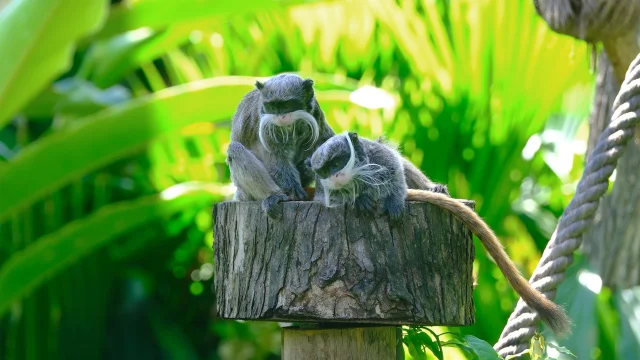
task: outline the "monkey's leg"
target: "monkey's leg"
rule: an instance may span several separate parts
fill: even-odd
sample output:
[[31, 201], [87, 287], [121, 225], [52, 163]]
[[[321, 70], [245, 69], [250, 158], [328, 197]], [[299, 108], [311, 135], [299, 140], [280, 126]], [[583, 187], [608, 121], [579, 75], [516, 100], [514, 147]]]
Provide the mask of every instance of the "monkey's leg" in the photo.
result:
[[446, 185], [440, 184], [434, 182], [421, 172], [417, 167], [413, 165], [410, 161], [403, 157], [402, 160], [403, 164], [406, 183], [408, 188], [412, 189], [425, 190], [444, 194], [450, 196]]
[[254, 199], [250, 199], [248, 195], [243, 191], [241, 187], [238, 187], [238, 185], [234, 183], [234, 184], [236, 187], [236, 191], [233, 197], [233, 200], [236, 201], [249, 201]]
[[405, 202], [406, 194], [402, 194], [394, 192], [383, 198], [382, 210], [383, 214], [389, 215], [392, 221], [397, 222], [402, 219], [404, 213], [405, 207]]
[[[421, 190], [424, 190], [443, 194], [449, 196], [450, 196], [447, 186], [442, 184], [432, 182], [428, 185], [427, 186], [423, 186]], [[408, 187], [411, 188], [413, 187]]]
[[271, 177], [262, 162], [250, 151], [241, 144], [234, 141], [229, 145], [228, 155], [232, 160], [229, 164], [232, 180], [237, 189], [234, 198], [239, 201], [256, 200], [263, 200], [262, 207], [269, 217], [277, 218], [281, 215], [277, 209], [277, 205], [282, 201], [287, 200], [287, 196]]
[[265, 164], [269, 170], [269, 173], [273, 179], [284, 191], [289, 196], [291, 200], [298, 201], [307, 200], [307, 194], [300, 181], [300, 175], [294, 165], [282, 157], [276, 156], [270, 156], [265, 159]]

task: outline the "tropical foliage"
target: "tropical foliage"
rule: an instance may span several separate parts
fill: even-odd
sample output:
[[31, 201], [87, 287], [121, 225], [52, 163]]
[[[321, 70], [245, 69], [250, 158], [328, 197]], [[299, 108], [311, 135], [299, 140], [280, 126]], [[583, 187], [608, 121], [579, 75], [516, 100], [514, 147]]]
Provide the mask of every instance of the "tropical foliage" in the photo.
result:
[[[531, 273], [580, 174], [584, 150], [585, 127], [593, 85], [587, 46], [549, 31], [535, 14], [531, 1], [493, 0], [262, 1], [138, 0], [107, 2], [103, 0], [0, 0], [0, 198], [0, 359], [80, 358], [279, 359], [280, 343], [278, 324], [225, 321], [215, 317], [210, 207], [233, 193], [224, 159], [230, 133], [230, 119], [242, 95], [252, 88], [254, 79], [292, 70], [315, 79], [318, 100], [336, 132], [352, 128], [364, 136], [388, 135], [402, 145], [403, 152], [435, 180], [447, 184], [454, 197], [476, 200], [476, 209], [501, 238], [525, 275]], [[495, 343], [517, 298], [478, 242], [476, 257], [478, 284], [475, 290], [476, 324], [468, 328], [435, 330], [460, 332], [468, 338]], [[594, 322], [601, 332], [586, 343], [566, 345], [576, 354], [576, 346], [614, 355], [618, 328], [609, 299], [594, 295], [587, 313], [574, 312], [577, 321]], [[466, 352], [447, 347], [445, 355], [463, 357]], [[410, 337], [413, 357], [423, 353]]]

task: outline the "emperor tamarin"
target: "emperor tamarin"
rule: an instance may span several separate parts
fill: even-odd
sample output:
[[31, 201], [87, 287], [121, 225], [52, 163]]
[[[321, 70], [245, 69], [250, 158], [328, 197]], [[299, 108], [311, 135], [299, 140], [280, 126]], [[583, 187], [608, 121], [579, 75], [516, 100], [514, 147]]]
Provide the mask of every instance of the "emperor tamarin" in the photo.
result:
[[[264, 166], [269, 176], [282, 191], [292, 200], [305, 200], [308, 196], [304, 189], [314, 181], [314, 173], [307, 168], [304, 160], [309, 157], [319, 145], [334, 135], [314, 95], [313, 83], [312, 79], [304, 79], [294, 74], [280, 74], [264, 82], [257, 81], [254, 89], [243, 97], [233, 117], [231, 140], [240, 143], [256, 157]], [[235, 184], [240, 193], [248, 192], [250, 187], [259, 187], [263, 185], [254, 183], [265, 177], [254, 177], [237, 173], [247, 167], [237, 167], [236, 172], [236, 178], [244, 178], [247, 182]]]
[[562, 308], [555, 304], [534, 288], [524, 279], [504, 250], [500, 242], [486, 223], [472, 210], [460, 202], [450, 197], [446, 186], [433, 183], [393, 147], [383, 141], [373, 141], [358, 137], [356, 133], [352, 132], [334, 136], [319, 147], [308, 161], [308, 165], [321, 177], [320, 181], [324, 186], [324, 201], [327, 206], [343, 204], [351, 204], [361, 211], [375, 212], [377, 206], [381, 206], [383, 212], [389, 214], [393, 220], [400, 220], [405, 207], [405, 200], [429, 202], [439, 206], [450, 212], [464, 223], [480, 240], [514, 289], [522, 298], [556, 334], [560, 335], [569, 331], [571, 326], [570, 320]]

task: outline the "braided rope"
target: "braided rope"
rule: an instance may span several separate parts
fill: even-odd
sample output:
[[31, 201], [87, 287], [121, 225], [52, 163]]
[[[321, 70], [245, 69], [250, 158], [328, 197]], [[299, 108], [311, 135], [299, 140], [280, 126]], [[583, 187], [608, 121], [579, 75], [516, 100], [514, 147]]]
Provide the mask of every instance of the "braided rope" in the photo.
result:
[[[614, 171], [628, 141], [633, 138], [636, 126], [640, 123], [640, 53], [630, 65], [619, 93], [614, 102], [612, 120], [599, 137], [596, 145], [588, 160], [574, 196], [564, 212], [529, 282], [551, 300], [555, 298], [557, 286], [564, 280], [566, 268], [573, 262], [573, 253], [582, 243], [582, 235], [592, 224], [600, 199], [608, 188], [608, 180]], [[539, 316], [520, 299], [517, 305], [494, 348], [502, 356], [523, 354], [528, 348], [530, 340], [538, 328]]]

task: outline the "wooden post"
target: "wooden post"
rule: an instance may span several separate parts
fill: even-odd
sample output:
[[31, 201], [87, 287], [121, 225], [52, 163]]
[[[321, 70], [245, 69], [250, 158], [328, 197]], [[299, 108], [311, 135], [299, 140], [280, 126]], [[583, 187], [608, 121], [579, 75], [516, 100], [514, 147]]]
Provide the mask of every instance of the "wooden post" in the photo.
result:
[[391, 360], [404, 358], [404, 353], [398, 331], [401, 327], [382, 326], [366, 327], [356, 324], [351, 327], [346, 327], [284, 328], [282, 332], [282, 360], [289, 360], [358, 359], [367, 360], [371, 359], [375, 360], [380, 359]]
[[[290, 360], [305, 359], [393, 359], [401, 341], [398, 331], [400, 325], [472, 325], [474, 320], [472, 265], [474, 252], [471, 232], [454, 216], [432, 204], [412, 202], [408, 203], [403, 223], [393, 226], [386, 217], [364, 217], [345, 207], [326, 208], [319, 202], [287, 202], [283, 204], [283, 220], [272, 220], [263, 213], [259, 202], [229, 202], [217, 203], [214, 208], [214, 251], [216, 307], [220, 318], [322, 324], [313, 328], [283, 328], [282, 357]], [[473, 201], [462, 202], [473, 208]]]

